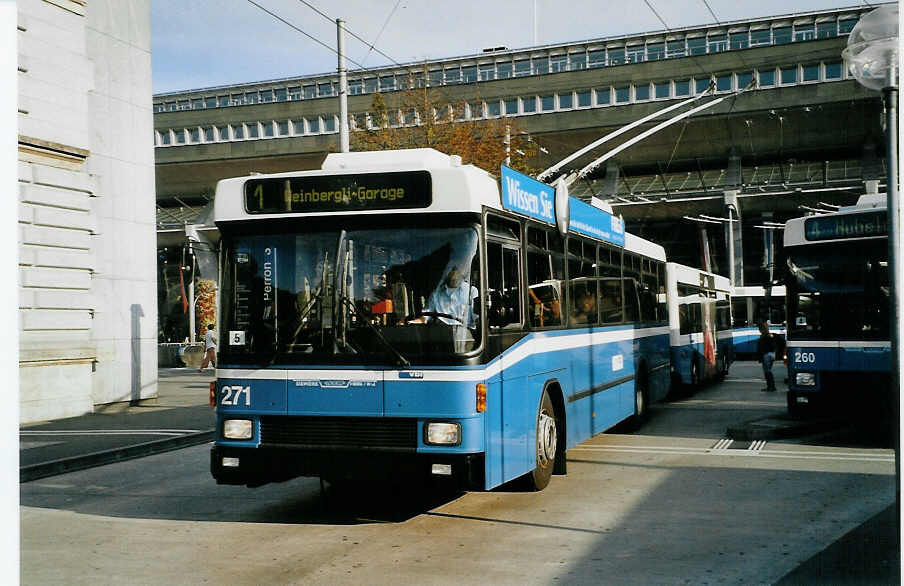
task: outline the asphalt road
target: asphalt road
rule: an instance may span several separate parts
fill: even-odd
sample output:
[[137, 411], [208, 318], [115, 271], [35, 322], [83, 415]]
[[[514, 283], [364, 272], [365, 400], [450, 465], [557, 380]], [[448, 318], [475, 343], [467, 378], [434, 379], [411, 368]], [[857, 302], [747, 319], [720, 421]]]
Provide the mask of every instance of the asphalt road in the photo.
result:
[[805, 437], [751, 442], [727, 438], [726, 428], [743, 422], [782, 419], [785, 395], [761, 393], [755, 365], [739, 363], [724, 382], [654, 407], [650, 421], [635, 434], [610, 433], [595, 437], [568, 452], [568, 473], [537, 494], [508, 488], [485, 493], [454, 493], [372, 485], [322, 488], [317, 479], [300, 479], [256, 489], [217, 486], [208, 474], [208, 446], [198, 446], [28, 482], [21, 486], [21, 578], [23, 584], [293, 584], [499, 583], [504, 584], [772, 584], [897, 583], [900, 562], [886, 542], [894, 537], [895, 465], [889, 437], [864, 426], [840, 424]]

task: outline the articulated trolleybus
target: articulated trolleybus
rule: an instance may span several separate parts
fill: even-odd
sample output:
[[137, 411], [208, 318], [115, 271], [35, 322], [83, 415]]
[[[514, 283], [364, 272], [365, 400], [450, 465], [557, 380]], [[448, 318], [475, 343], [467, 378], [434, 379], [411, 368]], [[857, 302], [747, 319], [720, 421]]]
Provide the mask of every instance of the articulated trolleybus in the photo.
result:
[[787, 264], [786, 286], [788, 329], [787, 353], [789, 377], [788, 408], [793, 415], [804, 412], [816, 402], [831, 398], [845, 401], [845, 405], [871, 405], [879, 411], [891, 408], [891, 351], [889, 331], [889, 287], [887, 214], [885, 194], [869, 194], [861, 197], [857, 204], [829, 214], [793, 219], [786, 223], [784, 241]]
[[235, 178], [218, 182], [214, 217], [221, 234], [220, 355], [212, 396], [216, 409], [217, 428], [210, 466], [217, 483], [256, 486], [301, 475], [331, 480], [440, 477], [471, 489], [488, 489], [521, 477], [540, 490], [554, 473], [565, 473], [564, 450], [621, 422], [641, 420], [650, 402], [661, 399], [668, 390], [669, 350], [664, 308], [656, 297], [665, 272], [662, 247], [624, 233], [623, 220], [556, 190], [504, 167], [500, 178], [431, 149], [327, 155], [322, 170]]
[[730, 306], [731, 298], [729, 278], [670, 261], [666, 266], [671, 355], [672, 385], [695, 388], [705, 381], [723, 377], [727, 372], [733, 359]]

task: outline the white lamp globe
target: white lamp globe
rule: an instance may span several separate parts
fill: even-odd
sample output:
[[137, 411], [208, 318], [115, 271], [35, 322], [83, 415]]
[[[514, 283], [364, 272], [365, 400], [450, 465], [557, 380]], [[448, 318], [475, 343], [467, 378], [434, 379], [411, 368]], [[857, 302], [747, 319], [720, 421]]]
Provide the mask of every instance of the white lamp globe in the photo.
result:
[[849, 62], [849, 70], [858, 82], [870, 89], [879, 90], [890, 87], [897, 87], [898, 15], [898, 7], [896, 3], [877, 8], [861, 18], [850, 33], [846, 49], [842, 50], [842, 56]]

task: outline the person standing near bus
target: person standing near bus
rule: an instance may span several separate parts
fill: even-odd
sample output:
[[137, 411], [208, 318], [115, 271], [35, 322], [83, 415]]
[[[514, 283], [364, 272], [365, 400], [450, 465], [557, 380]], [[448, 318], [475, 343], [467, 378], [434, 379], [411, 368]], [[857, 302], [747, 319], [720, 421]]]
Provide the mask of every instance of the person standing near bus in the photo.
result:
[[217, 365], [216, 360], [216, 343], [215, 324], [213, 323], [209, 323], [205, 335], [205, 356], [199, 370], [201, 373], [211, 363], [215, 369]]
[[774, 392], [776, 389], [772, 368], [776, 356], [777, 342], [775, 337], [769, 330], [769, 326], [768, 322], [764, 321], [759, 324], [760, 337], [757, 344], [757, 352], [758, 360], [762, 365], [764, 376], [766, 380], [766, 388], [762, 389], [763, 392]]

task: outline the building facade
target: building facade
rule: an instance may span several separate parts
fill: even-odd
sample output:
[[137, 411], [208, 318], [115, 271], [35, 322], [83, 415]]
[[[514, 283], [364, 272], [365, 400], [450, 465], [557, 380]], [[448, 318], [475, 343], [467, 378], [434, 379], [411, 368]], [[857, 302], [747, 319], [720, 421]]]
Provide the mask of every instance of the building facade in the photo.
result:
[[[419, 124], [404, 108], [404, 90], [432, 88], [448, 102], [461, 105], [461, 119], [511, 118], [543, 148], [533, 163], [539, 171], [604, 135], [682, 99], [731, 96], [717, 106], [654, 135], [618, 154], [573, 188], [573, 195], [605, 199], [626, 219], [629, 230], [663, 244], [673, 260], [730, 274], [728, 219], [733, 219], [736, 284], [757, 284], [769, 277], [767, 258], [782, 258], [771, 253], [774, 231], [762, 228], [819, 207], [850, 204], [864, 191], [865, 181], [884, 180], [881, 96], [862, 88], [849, 75], [841, 53], [855, 24], [871, 7], [801, 13], [512, 50], [500, 47], [472, 55], [349, 72], [349, 107], [352, 132], [372, 127], [373, 95], [382, 95], [394, 126]], [[210, 200], [217, 179], [255, 172], [273, 172], [317, 168], [327, 152], [338, 150], [338, 75], [327, 74], [167, 93], [153, 96], [159, 228], [177, 230]], [[612, 147], [663, 121], [657, 118], [618, 139]], [[606, 150], [602, 148], [572, 163], [566, 172], [579, 168]]]
[[18, 5], [19, 313], [20, 419], [23, 423], [74, 416], [93, 411], [98, 405], [154, 399], [157, 395], [157, 313], [155, 261], [154, 150], [145, 138], [153, 133], [149, 0], [19, 0]]

